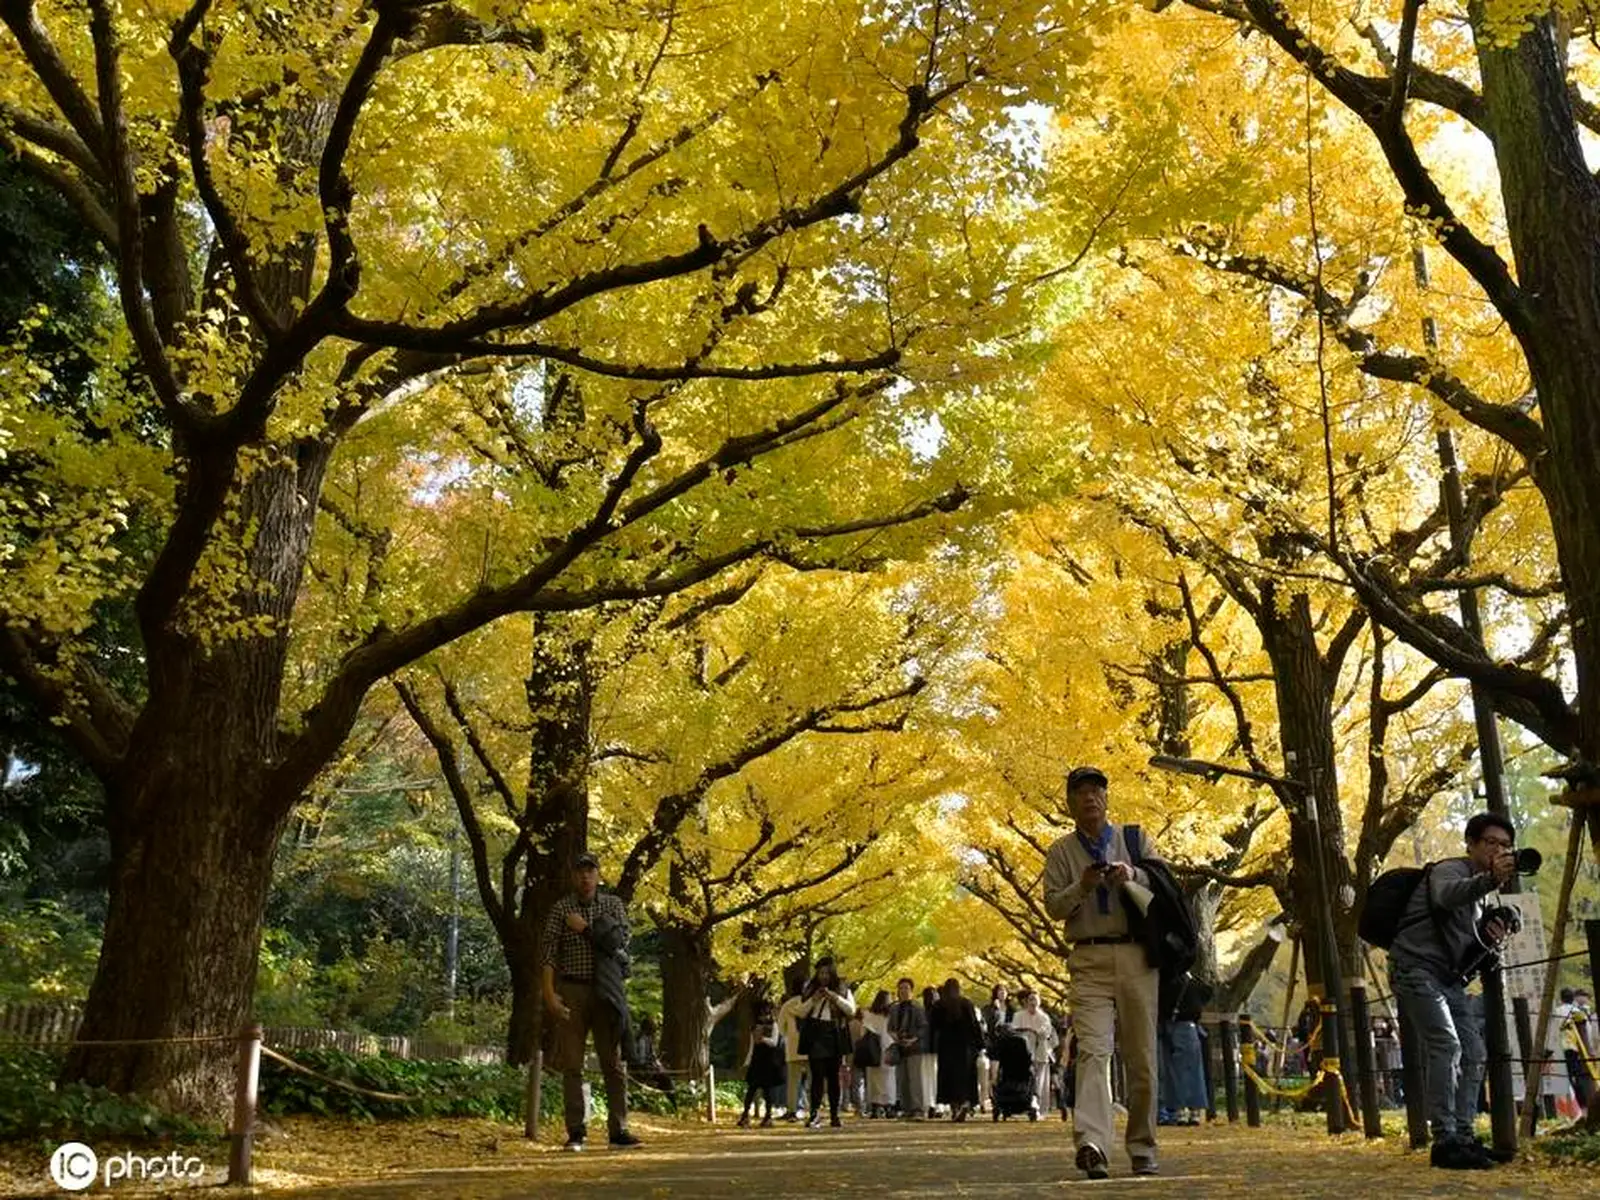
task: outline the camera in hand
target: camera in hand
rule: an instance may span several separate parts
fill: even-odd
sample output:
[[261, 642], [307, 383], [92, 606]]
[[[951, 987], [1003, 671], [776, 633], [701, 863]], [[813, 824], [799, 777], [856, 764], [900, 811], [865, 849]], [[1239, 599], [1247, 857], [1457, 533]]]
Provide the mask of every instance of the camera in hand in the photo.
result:
[[1542, 865], [1542, 853], [1533, 847], [1524, 847], [1515, 851], [1516, 863], [1516, 871], [1518, 875], [1529, 876], [1537, 874]]
[[1475, 928], [1475, 933], [1478, 947], [1469, 958], [1462, 971], [1462, 983], [1469, 982], [1479, 971], [1501, 967], [1502, 939], [1498, 940], [1491, 938], [1487, 926], [1497, 921], [1502, 927], [1507, 938], [1520, 932], [1522, 928], [1521, 910], [1509, 905], [1495, 905], [1486, 909]]

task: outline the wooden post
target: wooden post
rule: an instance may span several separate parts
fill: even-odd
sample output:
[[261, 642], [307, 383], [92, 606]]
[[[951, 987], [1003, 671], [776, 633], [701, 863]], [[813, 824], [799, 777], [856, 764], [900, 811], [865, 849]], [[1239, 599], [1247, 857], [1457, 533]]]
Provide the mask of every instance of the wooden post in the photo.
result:
[[[1287, 988], [1285, 995], [1282, 1015], [1278, 1032], [1280, 1036], [1278, 1067], [1275, 1078], [1280, 1086], [1287, 1061], [1287, 1051], [1289, 1032], [1289, 1024], [1299, 968], [1301, 953], [1301, 938], [1297, 935], [1293, 940]], [[1281, 1097], [1275, 1093], [1273, 1099], [1273, 1110], [1275, 1114], [1281, 1108]]]
[[1217, 1024], [1218, 1028], [1221, 1053], [1221, 1063], [1228, 1123], [1236, 1124], [1239, 1116], [1238, 1093], [1238, 1073], [1235, 1060], [1237, 1045], [1236, 1031], [1232, 1014], [1220, 1014]]
[[542, 1115], [542, 1093], [543, 1051], [537, 1049], [528, 1066], [527, 1082], [524, 1108], [525, 1114], [524, 1133], [526, 1140], [539, 1141], [539, 1128]]
[[1426, 1096], [1427, 1079], [1426, 1068], [1426, 1051], [1420, 1040], [1420, 1034], [1405, 1002], [1401, 1001], [1398, 1005], [1402, 1074], [1410, 1145], [1413, 1150], [1426, 1147], [1429, 1143]]
[[263, 1030], [260, 1023], [252, 1023], [241, 1028], [238, 1038], [233, 1126], [230, 1138], [230, 1156], [227, 1183], [231, 1186], [250, 1186], [252, 1181], [252, 1161], [253, 1137], [259, 1085], [260, 1057]]
[[1364, 979], [1355, 979], [1349, 983], [1354, 1027], [1354, 1046], [1365, 1137], [1373, 1139], [1382, 1137], [1381, 1115], [1379, 1110], [1377, 1077], [1370, 1012]]
[[[1579, 788], [1553, 799], [1553, 803], [1573, 808], [1566, 858], [1548, 950], [1551, 957], [1558, 957], [1564, 953], [1566, 932], [1570, 914], [1572, 893], [1582, 852], [1586, 820], [1585, 807], [1600, 800], [1600, 788]], [[1547, 965], [1537, 1024], [1533, 1031], [1534, 1046], [1526, 1067], [1525, 1095], [1527, 1099], [1523, 1115], [1522, 1132], [1525, 1137], [1533, 1137], [1545, 1063], [1545, 1041], [1556, 996], [1559, 972], [1555, 962]]]
[[1251, 1128], [1258, 1128], [1261, 1124], [1260, 1097], [1259, 1089], [1252, 1071], [1258, 1071], [1257, 1048], [1257, 1037], [1251, 1016], [1247, 1013], [1241, 1013], [1239, 1021], [1241, 1040], [1241, 1063], [1248, 1069], [1243, 1072], [1243, 1086], [1247, 1124]]
[[717, 1120], [715, 1082], [715, 1071], [714, 1064], [708, 1063], [707, 1072], [707, 1119], [710, 1124], [715, 1125]]

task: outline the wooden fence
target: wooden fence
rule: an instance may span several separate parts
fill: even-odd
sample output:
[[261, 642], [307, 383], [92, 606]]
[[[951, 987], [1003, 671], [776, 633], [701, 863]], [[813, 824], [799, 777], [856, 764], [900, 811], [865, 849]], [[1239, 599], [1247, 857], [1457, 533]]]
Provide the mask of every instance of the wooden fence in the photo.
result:
[[[482, 1063], [504, 1062], [504, 1047], [462, 1043], [431, 1036], [381, 1036], [368, 1033], [314, 1028], [268, 1026], [264, 1031], [264, 1044], [281, 1050], [294, 1049], [331, 1048], [356, 1056], [384, 1055], [411, 1060], [455, 1060]], [[69, 1043], [76, 1037], [82, 1017], [81, 1009], [73, 1004], [0, 1004], [0, 1043], [40, 1046]]]

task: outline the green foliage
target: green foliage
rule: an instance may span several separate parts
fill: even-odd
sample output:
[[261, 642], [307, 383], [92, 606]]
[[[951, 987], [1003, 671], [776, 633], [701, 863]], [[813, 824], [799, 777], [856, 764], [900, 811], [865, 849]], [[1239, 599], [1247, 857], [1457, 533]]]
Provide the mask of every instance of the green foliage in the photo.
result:
[[1538, 1139], [1534, 1144], [1537, 1151], [1560, 1163], [1593, 1167], [1600, 1166], [1600, 1133], [1588, 1132], [1574, 1132], [1555, 1135]]
[[98, 960], [100, 933], [82, 914], [54, 900], [8, 901], [0, 896], [0, 1003], [77, 1000], [86, 994]]
[[[292, 1056], [296, 1062], [327, 1077], [373, 1091], [406, 1096], [406, 1100], [379, 1100], [303, 1074], [264, 1056], [262, 1064], [261, 1111], [276, 1115], [344, 1116], [373, 1121], [425, 1117], [471, 1117], [510, 1121], [522, 1120], [526, 1070], [494, 1064], [405, 1060], [386, 1056], [353, 1056], [337, 1050], [299, 1050]], [[698, 1109], [704, 1104], [703, 1084], [678, 1087], [676, 1108], [667, 1093], [632, 1081], [629, 1091], [630, 1111], [665, 1115]], [[547, 1115], [562, 1112], [561, 1076], [547, 1069], [542, 1080], [543, 1112]], [[718, 1109], [736, 1108], [742, 1101], [742, 1083], [728, 1081], [717, 1084]], [[596, 1120], [603, 1120], [606, 1113], [604, 1090], [596, 1080], [592, 1096]]]
[[220, 1131], [163, 1110], [135, 1096], [114, 1094], [106, 1088], [77, 1083], [57, 1084], [61, 1061], [58, 1056], [33, 1049], [0, 1054], [0, 1140], [36, 1140], [55, 1143], [67, 1137], [91, 1143], [104, 1139], [173, 1139], [186, 1142], [214, 1139]]
[[[264, 1056], [261, 1075], [261, 1107], [266, 1113], [352, 1116], [369, 1120], [432, 1116], [474, 1117], [507, 1120], [520, 1118], [526, 1073], [518, 1068], [460, 1062], [427, 1062], [380, 1056], [354, 1056], [335, 1050], [299, 1050], [293, 1056], [298, 1063], [325, 1076], [372, 1091], [407, 1096], [406, 1100], [379, 1100], [297, 1072]], [[545, 1083], [546, 1100], [559, 1106], [559, 1079], [548, 1079]]]

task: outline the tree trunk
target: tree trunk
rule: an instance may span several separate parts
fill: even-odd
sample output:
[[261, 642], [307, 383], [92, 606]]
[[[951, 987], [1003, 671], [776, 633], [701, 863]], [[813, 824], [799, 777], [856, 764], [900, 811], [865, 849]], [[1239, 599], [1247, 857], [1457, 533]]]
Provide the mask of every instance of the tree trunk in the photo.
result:
[[[1493, 137], [1509, 235], [1526, 315], [1512, 324], [1525, 353], [1537, 397], [1548, 451], [1529, 464], [1547, 506], [1561, 567], [1576, 669], [1579, 752], [1590, 761], [1600, 761], [1600, 519], [1600, 311], [1600, 189], [1586, 160], [1569, 90], [1563, 29], [1548, 12], [1537, 17], [1516, 44], [1497, 43], [1485, 32], [1475, 29], [1487, 124]], [[1472, 6], [1475, 26], [1483, 21], [1482, 6]]]
[[518, 934], [502, 940], [502, 948], [510, 970], [512, 997], [507, 1037], [506, 1058], [508, 1065], [518, 1066], [530, 1063], [541, 1044], [543, 1028], [541, 938], [537, 932], [531, 938]]
[[[1322, 863], [1331, 902], [1334, 939], [1345, 975], [1359, 974], [1358, 946], [1342, 810], [1339, 801], [1332, 706], [1335, 681], [1321, 656], [1308, 597], [1302, 593], [1290, 598], [1286, 611], [1280, 609], [1272, 586], [1267, 585], [1256, 619], [1273, 672], [1280, 740], [1287, 761], [1293, 754], [1291, 776], [1307, 783], [1318, 821], [1315, 831], [1303, 812], [1288, 812], [1294, 865], [1290, 881], [1301, 923], [1308, 933], [1305, 945], [1314, 948], [1322, 944], [1315, 938], [1324, 918], [1315, 885], [1317, 862]], [[1317, 952], [1307, 955], [1307, 979], [1321, 984], [1323, 974]]]
[[[65, 1062], [63, 1078], [146, 1095], [177, 1110], [217, 1118], [228, 1112], [232, 1101], [234, 1038], [251, 1012], [261, 928], [276, 844], [288, 804], [274, 803], [275, 815], [236, 779], [202, 784], [211, 774], [197, 741], [188, 751], [175, 743], [170, 790], [113, 806], [159, 814], [143, 821], [113, 820], [108, 914], [98, 967], [87, 998], [80, 1037], [84, 1042], [139, 1041], [138, 1045], [78, 1045]], [[218, 1039], [170, 1043], [155, 1039]]]
[[684, 1072], [684, 1078], [695, 1079], [705, 1072], [709, 1059], [709, 1047], [706, 1033], [707, 995], [713, 972], [709, 939], [699, 928], [685, 925], [667, 925], [662, 927], [662, 950], [661, 963], [663, 1002], [661, 1055], [665, 1064], [671, 1069]]
[[500, 938], [513, 981], [513, 1006], [507, 1041], [508, 1062], [517, 1066], [531, 1061], [541, 1040], [543, 927], [551, 906], [570, 888], [571, 862], [587, 846], [589, 739], [593, 694], [592, 673], [588, 665], [589, 642], [575, 633], [576, 617], [566, 614], [535, 614], [532, 622], [531, 661], [524, 691], [532, 724], [529, 771], [524, 797], [523, 825], [528, 834], [526, 846], [516, 845], [507, 853], [523, 857], [520, 895], [503, 897], [512, 931]]
[[1196, 960], [1191, 972], [1196, 978], [1215, 985], [1220, 979], [1219, 957], [1216, 942], [1216, 923], [1224, 893], [1224, 885], [1214, 882], [1206, 882], [1189, 896], [1189, 904], [1195, 920], [1197, 933], [1197, 949]]
[[[327, 460], [327, 448], [303, 447], [297, 454], [258, 469], [240, 490], [238, 523], [255, 532], [245, 552], [247, 585], [231, 598], [240, 628], [216, 629], [217, 616], [196, 601], [169, 626], [145, 628], [150, 698], [131, 735], [129, 751], [106, 785], [112, 868], [106, 929], [79, 1037], [85, 1042], [140, 1041], [142, 1045], [77, 1047], [64, 1065], [63, 1078], [145, 1093], [183, 1111], [221, 1117], [231, 1101], [233, 1039], [250, 1013], [263, 917], [277, 844], [290, 813], [310, 779], [274, 774], [289, 623], [309, 547], [315, 502]], [[223, 1041], [169, 1044], [164, 1039], [218, 1037]]]

